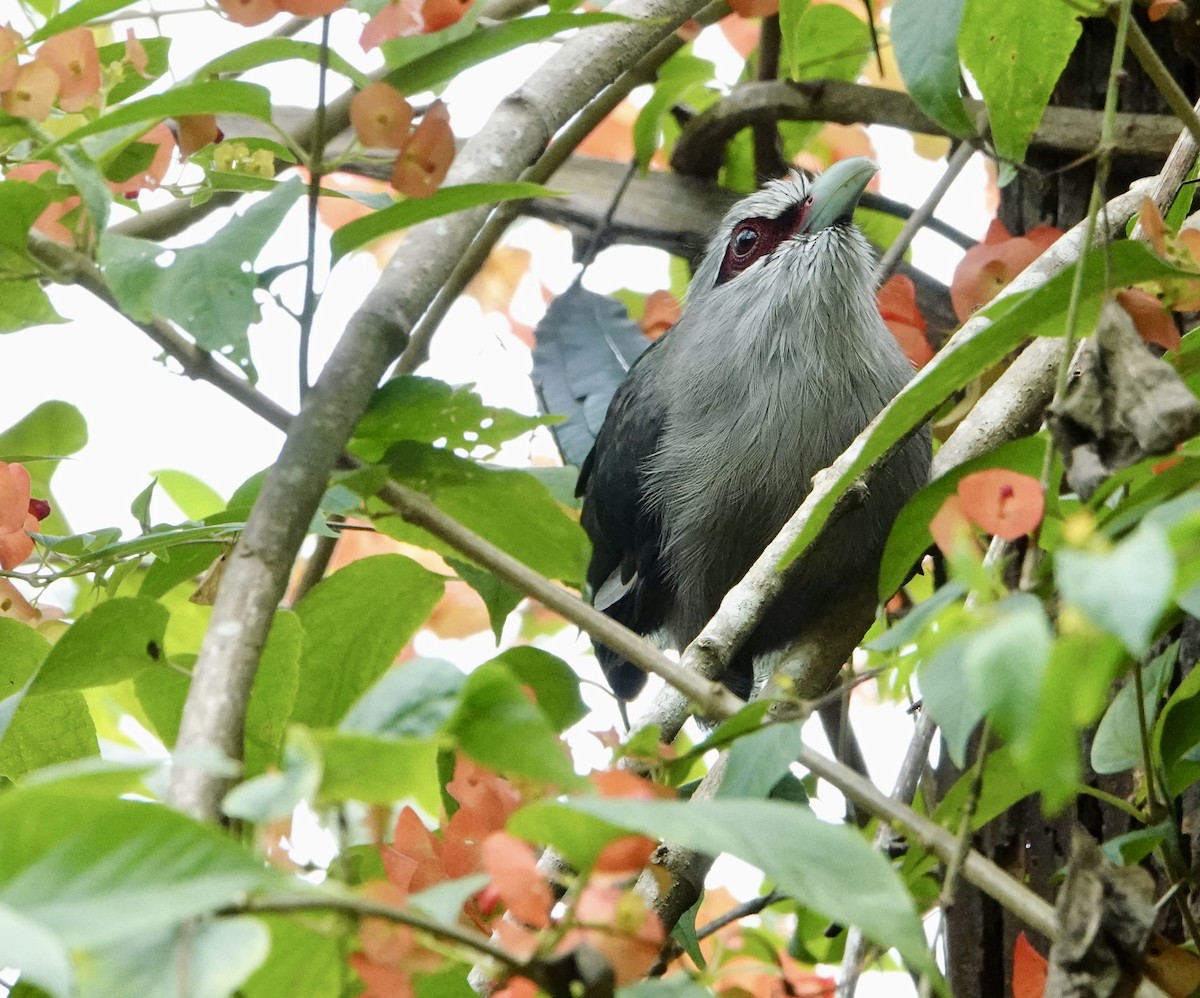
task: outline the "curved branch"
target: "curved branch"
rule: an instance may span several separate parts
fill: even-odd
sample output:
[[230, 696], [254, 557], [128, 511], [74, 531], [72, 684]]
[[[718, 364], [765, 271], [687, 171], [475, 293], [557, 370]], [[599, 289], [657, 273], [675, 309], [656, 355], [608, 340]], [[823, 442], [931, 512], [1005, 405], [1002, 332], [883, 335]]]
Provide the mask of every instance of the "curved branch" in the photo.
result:
[[[362, 306], [355, 312], [327, 365], [294, 422], [279, 458], [268, 474], [241, 539], [231, 554], [195, 668], [181, 723], [169, 793], [173, 806], [200, 819], [217, 820], [227, 780], [217, 762], [238, 757], [250, 685], [275, 611], [284, 593], [290, 569], [335, 463], [384, 371], [406, 345], [409, 332], [489, 215], [482, 208], [431, 221], [411, 230]], [[617, 74], [626, 71], [703, 4], [697, 0], [619, 0], [612, 8], [639, 20], [590, 28], [570, 39], [522, 87], [499, 106], [482, 130], [469, 141], [450, 172], [449, 183], [512, 181], [535, 160], [558, 130]]]
[[[889, 125], [924, 134], [950, 136], [947, 131], [923, 113], [908, 95], [886, 89], [831, 80], [741, 83], [727, 97], [699, 115], [685, 127], [672, 156], [672, 167], [681, 174], [715, 177], [723, 159], [725, 143], [743, 129], [764, 121], [792, 120]], [[1031, 146], [1046, 146], [1083, 155], [1094, 151], [1100, 137], [1101, 114], [1088, 110], [1049, 106], [1031, 140]], [[1150, 158], [1166, 156], [1178, 133], [1178, 120], [1168, 115], [1118, 114], [1116, 125], [1116, 153], [1131, 153]], [[964, 100], [968, 115], [977, 121], [984, 112], [981, 101]], [[982, 132], [972, 139], [982, 145], [986, 138]]]

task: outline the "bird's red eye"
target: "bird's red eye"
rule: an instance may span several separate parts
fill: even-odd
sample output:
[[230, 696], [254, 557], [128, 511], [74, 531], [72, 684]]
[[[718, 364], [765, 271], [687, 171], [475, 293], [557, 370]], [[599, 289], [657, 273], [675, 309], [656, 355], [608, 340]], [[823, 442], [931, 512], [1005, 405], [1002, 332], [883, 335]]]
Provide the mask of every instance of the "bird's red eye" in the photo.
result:
[[761, 234], [758, 224], [754, 222], [743, 222], [736, 227], [730, 239], [730, 249], [736, 258], [742, 259], [750, 255], [754, 250], [759, 241]]

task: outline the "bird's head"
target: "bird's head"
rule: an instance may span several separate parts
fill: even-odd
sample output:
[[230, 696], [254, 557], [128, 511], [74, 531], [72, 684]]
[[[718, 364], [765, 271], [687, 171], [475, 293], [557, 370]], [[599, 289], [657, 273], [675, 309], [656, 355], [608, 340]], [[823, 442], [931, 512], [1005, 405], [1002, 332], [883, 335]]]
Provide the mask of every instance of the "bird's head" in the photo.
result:
[[845, 313], [848, 302], [859, 302], [866, 309], [874, 309], [873, 252], [864, 237], [850, 222], [860, 196], [879, 167], [864, 156], [839, 161], [814, 179], [797, 172], [772, 182], [735, 204], [725, 217], [696, 272], [689, 294], [689, 305], [711, 314], [747, 318], [768, 306], [773, 318], [819, 313], [833, 319]]

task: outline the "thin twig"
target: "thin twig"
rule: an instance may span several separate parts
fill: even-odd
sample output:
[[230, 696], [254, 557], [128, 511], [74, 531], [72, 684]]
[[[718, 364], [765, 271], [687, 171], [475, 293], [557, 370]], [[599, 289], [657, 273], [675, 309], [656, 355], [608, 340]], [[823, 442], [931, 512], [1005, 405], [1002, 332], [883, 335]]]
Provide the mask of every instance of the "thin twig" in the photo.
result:
[[932, 217], [934, 212], [975, 151], [969, 143], [962, 142], [951, 157], [945, 170], [924, 202], [914, 210], [891, 245], [882, 256], [876, 267], [876, 279], [879, 284], [886, 282], [921, 228], [925, 226]]
[[1123, 35], [1128, 31], [1128, 47], [1171, 109], [1191, 134], [1194, 141], [1200, 142], [1200, 119], [1189, 100], [1148, 40], [1137, 23], [1129, 15], [1128, 4], [1122, 0], [1109, 6], [1108, 15], [1117, 27], [1118, 34], [1117, 51], [1123, 50]]

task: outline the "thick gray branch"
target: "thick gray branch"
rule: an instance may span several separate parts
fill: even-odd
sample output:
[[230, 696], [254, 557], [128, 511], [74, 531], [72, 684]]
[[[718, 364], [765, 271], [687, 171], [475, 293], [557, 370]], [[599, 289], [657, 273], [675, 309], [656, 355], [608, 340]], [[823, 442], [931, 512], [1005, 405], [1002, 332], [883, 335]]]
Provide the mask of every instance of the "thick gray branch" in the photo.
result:
[[[212, 766], [213, 759], [238, 759], [249, 687], [276, 608], [284, 593], [291, 565], [334, 466], [381, 376], [405, 345], [408, 333], [485, 219], [486, 209], [435, 220], [413, 229], [355, 315], [292, 427], [281, 454], [267, 477], [243, 535], [230, 559], [195, 669], [182, 720], [170, 790], [170, 801], [182, 811], [205, 820], [217, 820], [228, 779]], [[535, 161], [551, 138], [584, 104], [701, 6], [700, 0], [619, 0], [611, 9], [638, 18], [638, 22], [607, 25], [580, 32], [498, 108], [483, 129], [467, 144], [451, 171], [448, 184], [511, 181]]]
[[[783, 81], [748, 83], [737, 86], [730, 95], [692, 120], [684, 130], [672, 156], [672, 166], [677, 172], [692, 176], [715, 177], [722, 162], [725, 143], [744, 128], [766, 121], [793, 120], [884, 124], [930, 135], [948, 135], [947, 131], [924, 114], [908, 95], [891, 90], [829, 80], [795, 83]], [[1083, 109], [1049, 106], [1030, 144], [1083, 154], [1095, 151], [1100, 138], [1101, 113]], [[1178, 119], [1169, 115], [1117, 114], [1115, 131], [1116, 151], [1151, 158], [1166, 157], [1179, 132]], [[975, 120], [984, 120], [982, 102], [968, 100], [963, 102]], [[984, 134], [972, 137], [982, 143]]]

